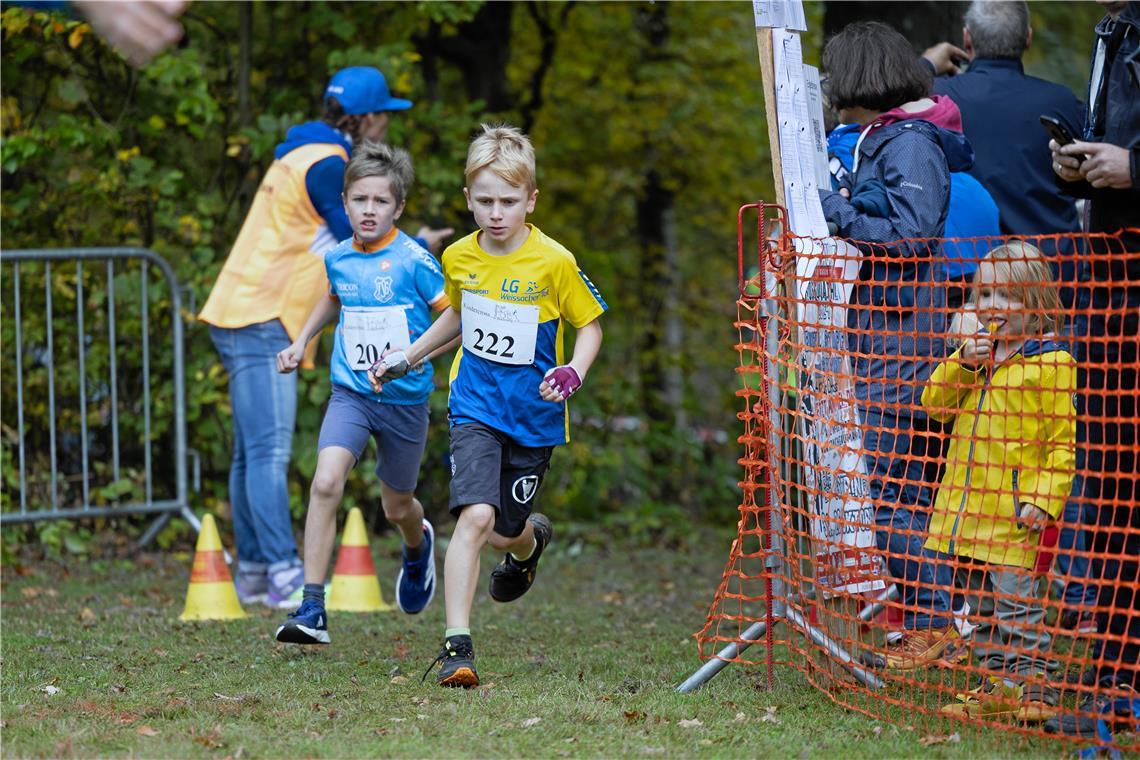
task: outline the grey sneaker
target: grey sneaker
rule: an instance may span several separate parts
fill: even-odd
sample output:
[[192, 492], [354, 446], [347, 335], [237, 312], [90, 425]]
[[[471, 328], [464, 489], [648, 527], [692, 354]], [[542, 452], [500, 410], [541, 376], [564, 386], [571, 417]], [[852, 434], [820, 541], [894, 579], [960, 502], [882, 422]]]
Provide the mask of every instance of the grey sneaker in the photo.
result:
[[264, 603], [267, 597], [269, 582], [268, 575], [264, 570], [258, 571], [243, 571], [239, 569], [234, 576], [234, 584], [239, 602], [243, 605]]
[[292, 611], [299, 608], [303, 599], [304, 574], [302, 565], [295, 565], [269, 574], [265, 604], [271, 608]]

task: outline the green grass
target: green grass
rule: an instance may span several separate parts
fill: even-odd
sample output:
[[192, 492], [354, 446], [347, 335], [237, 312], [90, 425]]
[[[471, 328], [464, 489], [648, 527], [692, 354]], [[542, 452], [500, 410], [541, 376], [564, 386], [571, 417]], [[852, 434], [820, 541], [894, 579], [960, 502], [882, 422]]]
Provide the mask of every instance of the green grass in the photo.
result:
[[[2, 658], [3, 749], [6, 756], [400, 757], [643, 756], [689, 757], [953, 757], [1058, 755], [1065, 747], [1012, 735], [961, 731], [961, 741], [923, 745], [927, 729], [906, 730], [842, 709], [790, 667], [778, 668], [778, 688], [765, 690], [760, 671], [733, 664], [697, 694], [680, 695], [673, 688], [700, 665], [693, 633], [701, 627], [728, 548], [710, 544], [698, 555], [662, 549], [604, 555], [588, 549], [572, 557], [565, 540], [544, 557], [536, 586], [527, 597], [509, 606], [492, 603], [481, 585], [472, 619], [482, 687], [469, 691], [442, 689], [419, 677], [438, 651], [443, 627], [442, 597], [424, 615], [334, 613], [330, 624], [333, 646], [314, 649], [276, 645], [271, 636], [282, 615], [258, 608], [242, 621], [178, 624], [189, 570], [189, 554], [147, 555], [133, 561], [40, 563], [4, 570]], [[390, 601], [398, 547], [390, 535], [373, 542], [386, 600]], [[484, 554], [484, 577], [494, 560]]]

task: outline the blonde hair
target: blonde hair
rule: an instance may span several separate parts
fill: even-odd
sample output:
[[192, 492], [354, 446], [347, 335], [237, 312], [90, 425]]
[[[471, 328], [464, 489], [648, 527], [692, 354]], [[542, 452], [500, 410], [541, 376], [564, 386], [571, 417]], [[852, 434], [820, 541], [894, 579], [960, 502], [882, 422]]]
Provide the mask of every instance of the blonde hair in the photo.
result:
[[414, 170], [411, 158], [407, 151], [381, 143], [365, 141], [354, 149], [353, 154], [345, 169], [343, 191], [347, 193], [352, 184], [365, 177], [376, 176], [387, 177], [396, 204], [403, 203], [414, 180]]
[[977, 303], [977, 290], [982, 266], [989, 265], [994, 269], [995, 280], [998, 287], [1012, 292], [1023, 304], [1027, 317], [1027, 330], [1037, 334], [1059, 331], [1063, 326], [1065, 317], [1053, 270], [1043, 253], [1036, 247], [1023, 241], [1015, 241], [993, 249], [983, 258], [975, 275], [970, 307]]
[[534, 148], [528, 137], [518, 128], [504, 124], [492, 125], [482, 124], [482, 133], [473, 140], [469, 148], [465, 172], [466, 184], [470, 185], [475, 174], [484, 169], [489, 169], [502, 179], [515, 187], [525, 187], [528, 192], [536, 189]]

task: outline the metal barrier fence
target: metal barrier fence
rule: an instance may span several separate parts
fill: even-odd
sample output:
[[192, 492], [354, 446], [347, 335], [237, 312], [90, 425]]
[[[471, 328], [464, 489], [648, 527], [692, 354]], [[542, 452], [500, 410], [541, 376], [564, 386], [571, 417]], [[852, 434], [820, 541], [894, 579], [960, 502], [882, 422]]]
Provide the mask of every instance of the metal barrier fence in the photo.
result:
[[187, 457], [195, 453], [187, 448], [182, 299], [179, 283], [169, 263], [148, 249], [127, 247], [0, 250], [0, 271], [3, 277], [3, 412], [3, 495], [0, 501], [0, 525], [34, 521], [153, 514], [157, 516], [137, 545], [147, 544], [174, 514], [181, 514], [197, 531], [200, 523], [188, 505]]
[[[740, 210], [739, 368], [744, 473], [739, 528], [706, 622], [698, 637], [706, 664], [678, 689], [694, 690], [732, 661], [762, 666], [771, 687], [775, 665], [789, 666], [848, 710], [934, 733], [995, 731], [1096, 743], [1104, 750], [1140, 749], [1137, 651], [1140, 646], [1140, 470], [1140, 385], [1140, 247], [1133, 244], [1140, 230], [1119, 234], [958, 241], [910, 240], [881, 244], [796, 237], [769, 225], [779, 208], [758, 203]], [[971, 282], [951, 282], [937, 269], [949, 244], [978, 269]], [[746, 238], [755, 235], [755, 260], [745, 261]], [[744, 224], [746, 211], [759, 211], [755, 230]], [[962, 303], [946, 305], [955, 286]], [[1078, 270], [1079, 281], [1057, 279]]]

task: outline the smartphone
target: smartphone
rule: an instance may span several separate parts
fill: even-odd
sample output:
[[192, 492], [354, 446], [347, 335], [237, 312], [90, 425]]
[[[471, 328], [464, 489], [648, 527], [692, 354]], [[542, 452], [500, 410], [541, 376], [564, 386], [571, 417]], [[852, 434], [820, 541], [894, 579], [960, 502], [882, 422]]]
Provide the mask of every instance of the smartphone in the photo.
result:
[[1060, 147], [1071, 143], [1075, 140], [1073, 136], [1061, 121], [1051, 116], [1041, 115], [1039, 120], [1050, 136]]

